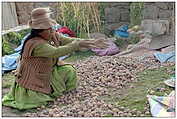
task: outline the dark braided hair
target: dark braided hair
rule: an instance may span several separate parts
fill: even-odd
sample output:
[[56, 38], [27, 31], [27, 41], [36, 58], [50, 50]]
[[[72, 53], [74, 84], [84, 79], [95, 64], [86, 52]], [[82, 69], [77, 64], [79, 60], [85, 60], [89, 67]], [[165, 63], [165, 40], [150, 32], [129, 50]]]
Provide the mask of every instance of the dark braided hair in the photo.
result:
[[42, 37], [38, 34], [43, 31], [45, 30], [43, 29], [31, 29], [31, 33], [30, 34], [26, 39], [23, 44], [23, 46], [20, 54], [21, 56], [24, 50], [24, 47], [27, 41], [35, 37]]

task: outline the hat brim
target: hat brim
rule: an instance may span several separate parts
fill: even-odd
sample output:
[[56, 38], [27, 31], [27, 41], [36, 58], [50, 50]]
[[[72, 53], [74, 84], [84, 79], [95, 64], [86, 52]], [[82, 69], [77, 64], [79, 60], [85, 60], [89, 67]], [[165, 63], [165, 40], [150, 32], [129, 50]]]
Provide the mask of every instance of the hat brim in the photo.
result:
[[57, 24], [57, 22], [56, 21], [52, 19], [48, 19], [48, 20], [40, 23], [36, 23], [31, 21], [28, 21], [29, 28], [30, 27], [33, 29], [48, 29]]

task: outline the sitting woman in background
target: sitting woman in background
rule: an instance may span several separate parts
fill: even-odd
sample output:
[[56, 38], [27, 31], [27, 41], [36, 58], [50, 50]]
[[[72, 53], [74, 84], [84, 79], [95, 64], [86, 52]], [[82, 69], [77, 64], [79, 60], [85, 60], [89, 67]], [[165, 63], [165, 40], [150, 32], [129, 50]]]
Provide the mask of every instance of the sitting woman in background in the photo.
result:
[[11, 88], [10, 92], [3, 97], [2, 102], [3, 106], [8, 106], [19, 109], [26, 109], [35, 108], [47, 104], [48, 101], [53, 101], [57, 97], [61, 95], [65, 92], [67, 92], [77, 88], [78, 84], [78, 80], [76, 72], [72, 65], [66, 64], [64, 62], [58, 61], [58, 57], [66, 55], [72, 52], [77, 51], [82, 48], [96, 48], [94, 47], [103, 48], [107, 45], [102, 41], [90, 39], [91, 40], [83, 40], [79, 38], [70, 38], [56, 32], [52, 27], [57, 23], [49, 17], [50, 13], [49, 8], [35, 8], [31, 13], [31, 20], [29, 21], [29, 25], [32, 29], [30, 34], [24, 43], [21, 54], [20, 65], [15, 81]]

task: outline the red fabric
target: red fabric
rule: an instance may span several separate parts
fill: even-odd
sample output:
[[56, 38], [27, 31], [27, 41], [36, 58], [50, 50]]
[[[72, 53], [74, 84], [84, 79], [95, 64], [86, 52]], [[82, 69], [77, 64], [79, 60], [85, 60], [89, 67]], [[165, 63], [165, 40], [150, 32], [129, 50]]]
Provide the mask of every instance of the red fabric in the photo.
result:
[[76, 36], [75, 32], [66, 27], [63, 27], [59, 29], [56, 31], [64, 34], [67, 34], [71, 37], [76, 37]]

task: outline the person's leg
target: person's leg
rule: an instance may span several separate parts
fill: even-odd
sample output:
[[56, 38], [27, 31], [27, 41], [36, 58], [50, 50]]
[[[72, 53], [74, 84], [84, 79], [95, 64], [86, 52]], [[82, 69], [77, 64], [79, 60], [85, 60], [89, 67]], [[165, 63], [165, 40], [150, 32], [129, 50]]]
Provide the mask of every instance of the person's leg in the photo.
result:
[[52, 78], [51, 83], [53, 90], [53, 92], [51, 96], [57, 97], [61, 95], [65, 92], [67, 92], [71, 90], [76, 88], [77, 86], [77, 77], [76, 70], [70, 65], [64, 65], [62, 66], [55, 66], [53, 71], [52, 74]]
[[11, 89], [9, 93], [4, 96], [2, 100], [2, 104], [5, 106], [7, 106], [19, 109], [19, 110], [28, 109], [39, 107], [42, 105], [46, 105], [48, 102], [49, 101], [53, 101], [54, 99], [49, 96], [49, 95], [34, 91], [30, 90], [31, 89], [26, 89], [22, 87], [18, 84], [15, 81], [14, 84], [13, 84]]
[[73, 66], [69, 65], [65, 65], [66, 70], [67, 74], [65, 78], [66, 90], [67, 92], [77, 88], [78, 84], [78, 80], [76, 70]]

